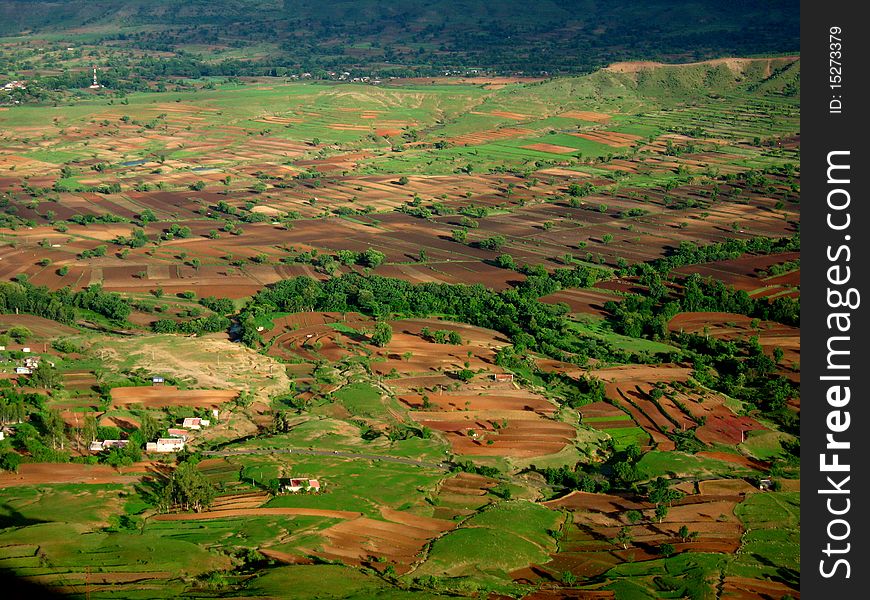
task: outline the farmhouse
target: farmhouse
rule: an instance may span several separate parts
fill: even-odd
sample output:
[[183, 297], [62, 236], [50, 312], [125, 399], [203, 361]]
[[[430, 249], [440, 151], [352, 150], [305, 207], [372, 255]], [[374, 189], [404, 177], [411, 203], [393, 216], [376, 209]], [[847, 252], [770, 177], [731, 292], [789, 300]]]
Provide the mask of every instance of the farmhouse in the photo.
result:
[[182, 428], [189, 429], [200, 429], [203, 427], [208, 427], [210, 424], [210, 420], [198, 418], [199, 417], [191, 417], [183, 419]]
[[92, 452], [99, 452], [115, 448], [123, 448], [127, 446], [130, 440], [118, 440], [108, 439], [100, 441], [95, 440], [90, 443], [89, 450]]
[[312, 492], [320, 492], [320, 480], [307, 478], [283, 478], [279, 480], [279, 491], [283, 493], [297, 493], [301, 491]]
[[146, 445], [146, 452], [167, 453], [178, 452], [184, 449], [185, 444], [185, 440], [177, 437], [170, 438], [160, 438], [155, 442], [148, 442]]
[[184, 429], [180, 428], [171, 428], [167, 430], [170, 438], [179, 438], [186, 441], [188, 436], [188, 432]]

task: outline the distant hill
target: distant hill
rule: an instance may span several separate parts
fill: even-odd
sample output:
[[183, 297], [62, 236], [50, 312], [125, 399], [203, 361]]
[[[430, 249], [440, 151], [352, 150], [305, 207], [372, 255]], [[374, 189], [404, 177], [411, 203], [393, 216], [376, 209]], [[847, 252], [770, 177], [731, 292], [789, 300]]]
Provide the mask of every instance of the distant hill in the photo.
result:
[[681, 62], [719, 57], [796, 52], [799, 48], [799, 3], [795, 0], [676, 1], [672, 0], [539, 0], [524, 3], [477, 0], [408, 0], [392, 2], [377, 0], [0, 0], [0, 34], [5, 35], [96, 35], [99, 39], [155, 50], [173, 51], [191, 46], [265, 49], [276, 65], [290, 65], [310, 69], [365, 68], [433, 74], [441, 69], [482, 67], [502, 72], [547, 73], [584, 72], [620, 60], [649, 60]]

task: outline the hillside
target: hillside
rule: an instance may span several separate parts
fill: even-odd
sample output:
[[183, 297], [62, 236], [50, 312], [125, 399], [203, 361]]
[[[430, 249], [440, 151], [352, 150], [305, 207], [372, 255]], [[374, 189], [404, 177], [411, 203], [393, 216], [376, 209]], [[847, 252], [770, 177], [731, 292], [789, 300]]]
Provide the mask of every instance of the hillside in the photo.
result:
[[638, 2], [593, 0], [542, 1], [531, 3], [496, 3], [479, 0], [385, 3], [374, 0], [323, 2], [308, 0], [240, 0], [221, 2], [169, 0], [93, 1], [4, 0], [0, 5], [0, 34], [63, 39], [102, 39], [119, 48], [181, 52], [205, 60], [239, 60], [273, 68], [293, 66], [309, 70], [366, 69], [384, 73], [436, 75], [440, 70], [473, 68], [509, 73], [522, 72], [527, 74], [585, 72], [617, 60], [691, 61], [721, 56], [790, 52], [798, 50], [798, 2], [787, 0], [760, 3], [743, 0], [726, 4], [710, 0]]

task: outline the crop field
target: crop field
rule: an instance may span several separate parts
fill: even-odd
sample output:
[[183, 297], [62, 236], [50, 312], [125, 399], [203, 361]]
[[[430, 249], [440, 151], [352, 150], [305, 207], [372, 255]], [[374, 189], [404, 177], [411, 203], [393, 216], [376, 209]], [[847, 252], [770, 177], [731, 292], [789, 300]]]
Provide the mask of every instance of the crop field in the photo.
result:
[[[414, 281], [479, 282], [500, 290], [520, 276], [492, 265], [493, 252], [474, 245], [490, 236], [505, 236], [503, 251], [520, 264], [551, 266], [567, 259], [611, 266], [655, 259], [685, 240], [700, 244], [736, 237], [785, 235], [794, 230], [797, 216], [793, 186], [783, 177], [769, 178], [767, 187], [749, 186], [723, 176], [798, 158], [787, 145], [765, 148], [752, 145], [761, 115], [769, 114], [776, 125], [763, 131], [774, 141], [798, 131], [795, 101], [772, 91], [797, 72], [799, 61], [785, 57], [710, 67], [722, 80], [723, 97], [716, 101], [698, 96], [696, 108], [680, 108], [673, 97], [662, 96], [639, 72], [613, 70], [574, 80], [512, 85], [496, 90], [465, 84], [388, 87], [291, 83], [225, 86], [195, 93], [130, 94], [121, 107], [94, 100], [58, 109], [47, 123], [36, 106], [0, 113], [3, 128], [0, 187], [11, 195], [17, 217], [32, 223], [1, 256], [5, 279], [22, 274], [47, 287], [103, 285], [106, 289], [141, 294], [155, 291], [241, 298], [285, 276], [320, 273], [297, 259], [298, 253], [378, 250], [387, 256], [375, 272]], [[144, 226], [145, 236], [155, 240], [173, 226], [191, 231], [186, 237], [173, 236], [158, 246], [112, 251], [93, 261], [80, 256], [131, 232], [125, 222], [77, 225], [75, 219], [111, 216], [135, 222], [146, 210], [156, 218]], [[766, 295], [793, 295], [799, 283], [792, 275], [761, 279], [754, 273], [773, 258], [711, 265], [707, 271]], [[758, 101], [734, 82], [753, 68], [771, 74], [770, 93]], [[452, 241], [451, 235], [467, 207], [486, 211], [463, 244]], [[589, 183], [593, 191], [569, 206], [566, 189], [574, 182]], [[23, 193], [23, 176], [29, 187], [55, 188], [56, 199]], [[667, 133], [688, 126], [705, 129], [701, 138]], [[704, 65], [683, 68], [687, 82], [704, 74]], [[118, 184], [120, 192], [76, 191]], [[23, 140], [41, 136], [35, 150]], [[507, 172], [490, 173], [499, 164]]]
[[[497, 33], [500, 52], [487, 37], [468, 44], [441, 15], [369, 36], [368, 16], [384, 9], [369, 3], [358, 14], [330, 4], [305, 23], [258, 0], [229, 5], [239, 39], [223, 36], [214, 6], [181, 7], [141, 24], [153, 8], [137, 2], [114, 38], [111, 11], [97, 14], [75, 1], [66, 8], [84, 21], [74, 33], [57, 32], [39, 2], [15, 23], [48, 20], [45, 31], [0, 39], [0, 70], [27, 84], [0, 92], [0, 510], [0, 569], [74, 598], [224, 597], [235, 598], [626, 600], [691, 597], [748, 600], [799, 598], [800, 234], [800, 58], [789, 50], [743, 58], [662, 50], [647, 60], [606, 64], [584, 53], [587, 69], [530, 64], [555, 38], [541, 22], [562, 22], [563, 8], [539, 2], [546, 16]], [[529, 52], [508, 69], [433, 67], [432, 55], [469, 65], [514, 56], [513, 43]], [[145, 443], [172, 436], [185, 443], [177, 453], [144, 453]], [[506, 19], [496, 4], [481, 14], [472, 1], [464, 20]], [[570, 19], [577, 37], [600, 49], [586, 25]], [[725, 34], [703, 28], [680, 33], [712, 38]], [[208, 418], [208, 426], [183, 428], [187, 417]], [[89, 88], [92, 63], [105, 87]], [[237, 6], [263, 17], [255, 27]], [[647, 56], [615, 49], [600, 56]], [[154, 25], [178, 18], [185, 29]], [[630, 22], [639, 30], [659, 20]]]

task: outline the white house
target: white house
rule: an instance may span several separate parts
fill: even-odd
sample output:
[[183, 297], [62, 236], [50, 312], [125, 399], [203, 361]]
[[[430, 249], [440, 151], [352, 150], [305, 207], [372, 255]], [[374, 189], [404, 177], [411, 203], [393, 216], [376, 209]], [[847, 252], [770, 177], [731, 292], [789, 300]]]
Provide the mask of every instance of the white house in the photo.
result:
[[174, 452], [178, 452], [184, 449], [185, 444], [185, 440], [181, 438], [160, 438], [155, 442], [148, 442], [146, 445], [146, 452], [169, 453]]
[[303, 478], [290, 478], [288, 479], [281, 479], [279, 486], [280, 491], [286, 493], [297, 493], [301, 491], [312, 492], [319, 492], [321, 487], [320, 483], [317, 479]]
[[88, 449], [92, 452], [99, 452], [115, 448], [124, 448], [129, 444], [129, 440], [116, 440], [108, 439], [103, 441], [96, 440], [92, 441]]

